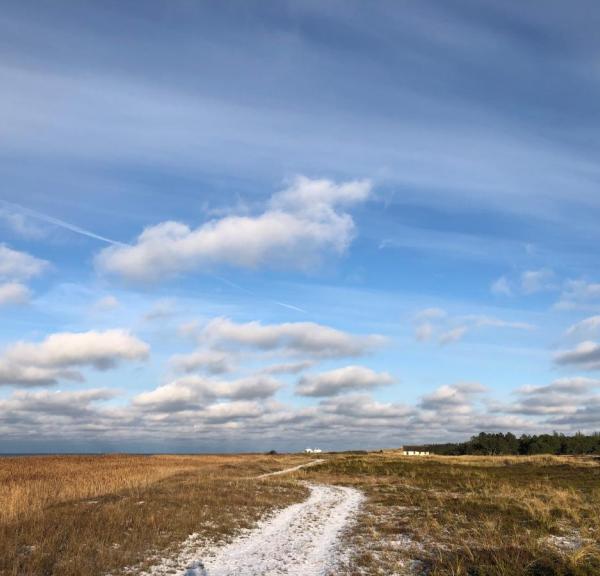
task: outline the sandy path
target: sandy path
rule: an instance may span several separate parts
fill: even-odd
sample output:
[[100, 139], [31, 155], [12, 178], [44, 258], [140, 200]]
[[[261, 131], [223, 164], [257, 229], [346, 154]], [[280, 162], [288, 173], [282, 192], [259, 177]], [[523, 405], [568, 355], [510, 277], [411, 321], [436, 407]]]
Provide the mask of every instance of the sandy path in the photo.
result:
[[321, 463], [326, 460], [321, 459], [317, 459], [304, 464], [289, 468], [273, 472], [262, 474], [254, 478], [260, 479], [283, 474], [292, 473], [301, 469], [313, 466]]
[[349, 487], [309, 484], [310, 497], [305, 501], [288, 507], [260, 522], [255, 528], [244, 533], [229, 544], [198, 550], [190, 550], [175, 560], [166, 561], [155, 567], [148, 573], [156, 576], [169, 574], [183, 576], [326, 576], [344, 553], [338, 548], [340, 535], [352, 520], [364, 498], [361, 492]]

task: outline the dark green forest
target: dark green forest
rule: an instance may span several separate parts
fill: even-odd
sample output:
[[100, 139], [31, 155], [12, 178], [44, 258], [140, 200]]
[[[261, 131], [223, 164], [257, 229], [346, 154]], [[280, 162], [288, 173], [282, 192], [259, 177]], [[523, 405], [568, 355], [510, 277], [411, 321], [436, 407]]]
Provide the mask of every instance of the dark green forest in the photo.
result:
[[543, 454], [566, 455], [600, 454], [600, 432], [589, 435], [578, 433], [572, 436], [557, 433], [536, 435], [522, 435], [518, 437], [511, 433], [490, 433], [483, 432], [464, 442], [404, 446], [406, 450], [428, 451], [434, 454], [443, 455], [530, 455]]

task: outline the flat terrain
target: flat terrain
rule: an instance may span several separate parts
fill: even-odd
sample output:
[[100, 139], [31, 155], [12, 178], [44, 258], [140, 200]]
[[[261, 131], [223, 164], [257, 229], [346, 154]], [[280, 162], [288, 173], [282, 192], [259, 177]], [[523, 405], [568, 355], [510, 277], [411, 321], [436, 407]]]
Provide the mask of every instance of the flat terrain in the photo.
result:
[[[0, 458], [0, 575], [128, 575], [139, 574], [205, 576], [287, 574], [356, 576], [360, 575], [529, 576], [588, 576], [600, 574], [600, 461], [589, 458], [531, 457], [406, 457], [388, 450], [384, 453], [323, 455], [323, 463], [302, 455], [270, 456], [88, 456]], [[284, 474], [269, 474], [292, 468]]]
[[353, 556], [347, 566], [336, 571], [341, 575], [376, 574], [387, 575], [398, 574], [444, 576], [590, 576], [600, 574], [600, 459], [566, 457], [403, 457], [388, 453], [336, 457], [306, 473], [322, 482], [338, 483], [362, 490], [368, 498], [353, 533], [347, 536], [345, 544], [353, 549]]

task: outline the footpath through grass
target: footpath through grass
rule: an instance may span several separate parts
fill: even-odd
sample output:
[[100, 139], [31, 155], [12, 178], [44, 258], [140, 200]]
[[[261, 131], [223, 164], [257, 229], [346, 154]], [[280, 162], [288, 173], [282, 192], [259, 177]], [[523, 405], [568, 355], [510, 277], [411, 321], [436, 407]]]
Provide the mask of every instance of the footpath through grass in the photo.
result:
[[0, 576], [91, 576], [108, 574], [119, 575], [126, 566], [142, 566], [153, 560], [176, 552], [180, 544], [192, 533], [198, 533], [201, 539], [217, 541], [251, 525], [268, 510], [303, 500], [308, 491], [285, 475], [254, 482], [249, 477], [295, 465], [308, 460], [303, 457], [248, 456], [85, 456], [0, 458]]

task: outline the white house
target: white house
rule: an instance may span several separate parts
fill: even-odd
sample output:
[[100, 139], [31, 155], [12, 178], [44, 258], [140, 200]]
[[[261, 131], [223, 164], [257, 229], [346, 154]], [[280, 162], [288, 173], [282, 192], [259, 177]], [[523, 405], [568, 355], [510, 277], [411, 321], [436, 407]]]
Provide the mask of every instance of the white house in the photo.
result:
[[430, 455], [430, 452], [426, 451], [405, 450], [402, 446], [400, 450], [403, 455], [412, 456], [425, 456]]
[[322, 453], [322, 450], [318, 448], [306, 448], [304, 451], [305, 453], [310, 454], [318, 454]]

